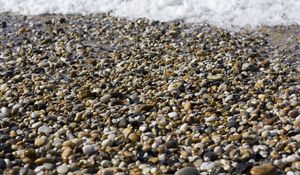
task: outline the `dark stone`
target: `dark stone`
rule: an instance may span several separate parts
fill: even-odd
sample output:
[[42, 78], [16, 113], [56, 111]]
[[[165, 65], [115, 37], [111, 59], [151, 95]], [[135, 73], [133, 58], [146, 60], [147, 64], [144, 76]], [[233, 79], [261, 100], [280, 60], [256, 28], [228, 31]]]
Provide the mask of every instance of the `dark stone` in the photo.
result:
[[0, 160], [0, 169], [6, 169], [6, 163], [1, 157]]
[[244, 174], [248, 172], [249, 172], [253, 165], [253, 163], [245, 162], [247, 163], [239, 163], [236, 168], [236, 174]]
[[204, 154], [204, 157], [207, 157], [210, 161], [214, 161], [218, 158], [216, 154], [217, 153], [215, 153], [211, 151], [207, 152]]
[[118, 126], [121, 128], [125, 128], [126, 127], [128, 123], [127, 119], [123, 117], [118, 123]]
[[235, 128], [239, 127], [238, 121], [237, 123], [235, 120], [229, 120], [228, 122], [228, 126], [229, 128], [234, 127]]
[[0, 26], [2, 27], [0, 28], [6, 28], [7, 27], [7, 23], [4, 21], [2, 21]]

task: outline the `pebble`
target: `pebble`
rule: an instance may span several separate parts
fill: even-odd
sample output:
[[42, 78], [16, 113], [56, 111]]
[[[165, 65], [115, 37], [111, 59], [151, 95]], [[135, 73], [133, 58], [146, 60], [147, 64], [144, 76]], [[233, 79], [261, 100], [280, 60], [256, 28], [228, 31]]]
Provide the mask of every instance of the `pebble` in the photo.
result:
[[251, 169], [250, 174], [253, 175], [272, 175], [276, 173], [276, 168], [271, 164], [264, 164], [266, 165], [256, 166], [255, 166]]
[[219, 74], [213, 75], [214, 74], [209, 74], [207, 77], [208, 80], [219, 81], [217, 80], [221, 80], [225, 77], [224, 76], [223, 74]]
[[293, 117], [291, 118], [296, 118], [299, 114], [298, 110], [291, 110], [290, 112], [289, 110], [288, 116]]
[[1, 107], [0, 114], [0, 118], [6, 118], [10, 116], [10, 112], [8, 108], [4, 107]]
[[180, 126], [179, 130], [183, 132], [186, 132], [187, 131], [189, 126], [187, 125], [189, 124], [185, 123], [184, 124]]
[[110, 101], [111, 97], [111, 95], [109, 94], [107, 94], [105, 95], [100, 98], [100, 102], [103, 103], [108, 103]]
[[41, 133], [47, 134], [48, 135], [52, 133], [52, 129], [49, 127], [45, 125], [42, 125], [44, 126], [40, 126], [38, 129], [38, 132]]
[[293, 139], [299, 143], [300, 143], [300, 134], [298, 134], [294, 136]]
[[194, 167], [185, 167], [175, 172], [175, 175], [198, 175], [199, 174], [198, 170]]
[[101, 145], [103, 146], [101, 147], [105, 147], [104, 148], [112, 146], [114, 142], [112, 139], [108, 138], [108, 139], [102, 141]]
[[64, 164], [61, 165], [56, 168], [56, 169], [59, 174], [66, 174], [69, 170], [69, 169], [68, 165]]
[[0, 158], [0, 169], [5, 169], [6, 167], [6, 161], [5, 163], [4, 159]]
[[168, 116], [171, 118], [177, 118], [178, 116], [179, 115], [175, 112], [170, 112], [172, 113], [168, 113]]
[[[90, 155], [97, 151], [97, 146], [95, 145], [84, 145], [82, 149], [83, 153], [86, 154]], [[66, 159], [68, 158], [66, 157], [65, 157]], [[66, 152], [65, 154], [67, 154]]]
[[42, 137], [38, 137], [36, 138], [34, 143], [36, 147], [37, 146], [39, 147], [45, 145], [47, 142], [47, 137], [45, 136], [40, 136]]

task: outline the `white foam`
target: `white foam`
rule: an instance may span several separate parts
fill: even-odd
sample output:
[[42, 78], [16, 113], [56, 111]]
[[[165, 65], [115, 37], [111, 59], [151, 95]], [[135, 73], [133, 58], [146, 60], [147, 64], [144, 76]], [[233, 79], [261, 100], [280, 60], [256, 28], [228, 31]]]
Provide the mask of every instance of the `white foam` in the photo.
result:
[[179, 19], [183, 19], [189, 22], [208, 22], [222, 27], [229, 28], [233, 26], [245, 27], [244, 26], [256, 27], [260, 25], [281, 25], [300, 24], [300, 0], [0, 0], [0, 12], [7, 12], [7, 11], [29, 15], [48, 13], [56, 13], [71, 14], [78, 13], [82, 14], [101, 13], [111, 12], [112, 15], [123, 17], [134, 18], [144, 17], [162, 21], [169, 21]]

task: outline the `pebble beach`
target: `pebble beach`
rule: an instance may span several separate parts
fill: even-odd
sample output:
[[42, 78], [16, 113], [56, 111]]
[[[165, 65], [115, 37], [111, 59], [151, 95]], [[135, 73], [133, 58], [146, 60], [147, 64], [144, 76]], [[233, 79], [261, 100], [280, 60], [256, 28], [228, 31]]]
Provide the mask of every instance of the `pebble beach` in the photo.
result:
[[107, 14], [81, 15], [44, 15], [26, 16], [1, 12], [0, 17], [0, 174], [23, 175], [65, 174], [70, 175], [88, 174], [107, 175], [160, 175], [164, 174], [187, 175], [211, 175], [226, 174], [269, 175], [277, 174], [300, 175], [300, 169], [300, 29], [299, 25], [267, 27], [263, 27], [253, 30], [230, 31], [206, 24], [191, 24], [178, 21], [162, 22], [141, 18], [135, 20], [113, 17]]

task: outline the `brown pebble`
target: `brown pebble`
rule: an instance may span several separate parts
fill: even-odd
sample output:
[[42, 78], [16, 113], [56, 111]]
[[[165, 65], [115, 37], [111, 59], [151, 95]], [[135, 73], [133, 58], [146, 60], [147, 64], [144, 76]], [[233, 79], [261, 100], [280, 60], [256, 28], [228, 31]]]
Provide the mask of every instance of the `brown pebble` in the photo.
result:
[[251, 169], [250, 174], [253, 175], [274, 175], [276, 172], [276, 168], [270, 163], [267, 164], [259, 166], [255, 166]]
[[146, 111], [147, 112], [154, 108], [154, 105], [150, 104], [144, 104], [146, 105], [142, 105], [140, 109], [140, 111]]
[[72, 149], [69, 147], [65, 147], [61, 155], [61, 157], [64, 163], [68, 163], [68, 161], [71, 154], [72, 156]]

